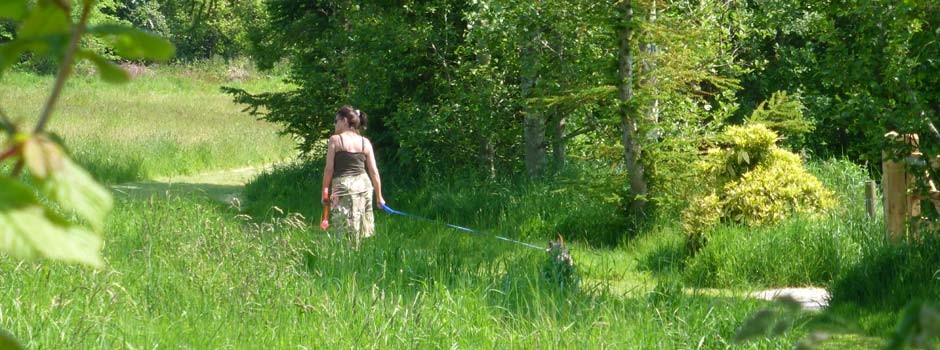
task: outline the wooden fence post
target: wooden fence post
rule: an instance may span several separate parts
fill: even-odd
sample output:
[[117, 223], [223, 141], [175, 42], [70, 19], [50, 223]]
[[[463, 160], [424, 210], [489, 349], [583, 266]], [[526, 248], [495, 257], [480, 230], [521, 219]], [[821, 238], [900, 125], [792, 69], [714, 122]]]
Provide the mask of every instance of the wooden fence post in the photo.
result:
[[882, 180], [884, 203], [883, 202], [886, 231], [886, 239], [890, 242], [895, 243], [900, 242], [906, 232], [907, 196], [907, 183], [903, 163], [891, 160], [887, 153], [883, 153], [883, 182]]
[[876, 215], [875, 210], [876, 185], [874, 180], [868, 180], [865, 184], [865, 203], [867, 215], [869, 219], [874, 219]]

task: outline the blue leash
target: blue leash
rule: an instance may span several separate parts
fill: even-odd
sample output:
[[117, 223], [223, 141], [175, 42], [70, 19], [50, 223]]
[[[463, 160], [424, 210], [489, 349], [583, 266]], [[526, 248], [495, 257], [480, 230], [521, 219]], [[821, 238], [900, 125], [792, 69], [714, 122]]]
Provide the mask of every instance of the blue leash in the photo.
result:
[[384, 210], [389, 213], [408, 217], [433, 223], [441, 224], [451, 228], [475, 234], [494, 237], [501, 240], [526, 246], [532, 248], [544, 251], [546, 248], [500, 236], [498, 235], [490, 234], [464, 227], [433, 220], [423, 217], [395, 210], [384, 204], [380, 204], [380, 207]]

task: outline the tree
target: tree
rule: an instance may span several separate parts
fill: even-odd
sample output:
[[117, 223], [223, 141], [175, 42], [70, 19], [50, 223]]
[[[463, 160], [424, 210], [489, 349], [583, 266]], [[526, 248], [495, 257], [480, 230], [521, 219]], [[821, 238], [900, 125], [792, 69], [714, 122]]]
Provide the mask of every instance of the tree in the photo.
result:
[[630, 208], [634, 214], [640, 215], [645, 212], [647, 201], [648, 185], [645, 176], [645, 167], [641, 160], [642, 154], [642, 147], [638, 139], [639, 119], [633, 95], [634, 78], [633, 73], [633, 48], [636, 44], [633, 37], [634, 29], [633, 5], [631, 0], [623, 0], [618, 3], [617, 9], [620, 15], [620, 22], [617, 30], [619, 53], [618, 76], [619, 80], [618, 85], [620, 105], [620, 122], [625, 163], [630, 179]]
[[752, 35], [736, 37], [742, 49], [742, 58], [755, 71], [744, 79], [741, 97], [745, 107], [741, 112], [742, 116], [775, 91], [799, 92], [816, 127], [806, 144], [815, 153], [822, 155], [843, 155], [860, 162], [878, 163], [885, 145], [884, 134], [890, 130], [931, 134], [925, 117], [936, 118], [939, 98], [937, 80], [939, 64], [934, 58], [940, 51], [936, 46], [937, 30], [940, 26], [940, 5], [926, 1], [876, 2], [851, 0], [830, 2], [804, 1], [769, 1], [748, 3], [743, 10], [751, 14], [745, 24]]

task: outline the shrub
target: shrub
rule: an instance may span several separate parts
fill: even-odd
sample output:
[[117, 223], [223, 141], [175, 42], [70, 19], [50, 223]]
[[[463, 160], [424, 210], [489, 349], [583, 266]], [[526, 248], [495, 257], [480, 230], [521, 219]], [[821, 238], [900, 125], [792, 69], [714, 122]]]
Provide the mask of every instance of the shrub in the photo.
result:
[[682, 215], [682, 223], [688, 239], [688, 246], [693, 252], [705, 244], [707, 231], [718, 222], [730, 222], [754, 227], [777, 223], [795, 213], [811, 213], [830, 208], [834, 203], [833, 194], [823, 186], [821, 182], [805, 170], [799, 157], [774, 145], [778, 138], [776, 133], [760, 124], [744, 126], [731, 126], [724, 132], [725, 148], [712, 150], [699, 165], [704, 181], [702, 194], [696, 197]]

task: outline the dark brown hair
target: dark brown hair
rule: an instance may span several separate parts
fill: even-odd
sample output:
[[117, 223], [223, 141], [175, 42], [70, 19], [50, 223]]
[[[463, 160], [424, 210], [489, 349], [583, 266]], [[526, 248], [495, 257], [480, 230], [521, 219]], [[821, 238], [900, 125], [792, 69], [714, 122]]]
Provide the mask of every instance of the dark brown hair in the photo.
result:
[[347, 105], [342, 107], [341, 107], [337, 113], [336, 117], [345, 119], [351, 129], [358, 130], [362, 129], [363, 130], [367, 128], [367, 114], [351, 106]]

